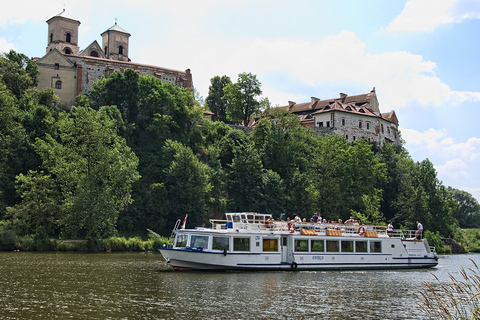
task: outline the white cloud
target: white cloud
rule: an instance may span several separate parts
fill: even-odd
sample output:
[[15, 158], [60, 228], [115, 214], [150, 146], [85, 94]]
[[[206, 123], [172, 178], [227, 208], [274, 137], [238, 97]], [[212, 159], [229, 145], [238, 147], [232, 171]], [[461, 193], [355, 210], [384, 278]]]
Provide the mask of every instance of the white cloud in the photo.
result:
[[478, 0], [410, 0], [406, 2], [404, 9], [390, 24], [386, 29], [389, 31], [411, 31], [415, 32], [430, 31], [439, 25], [454, 22], [459, 23], [466, 19], [480, 19], [480, 4]]
[[480, 138], [474, 137], [469, 138], [466, 142], [454, 143], [454, 141], [449, 135], [446, 129], [435, 130], [431, 128], [423, 132], [421, 132], [411, 129], [407, 129], [401, 128], [402, 137], [406, 142], [407, 149], [420, 149], [427, 150], [430, 154], [446, 156], [450, 158], [457, 157], [471, 162], [480, 157]]
[[[366, 52], [366, 44], [352, 31], [344, 30], [338, 34], [325, 37], [317, 41], [312, 41], [289, 39], [242, 39], [237, 41], [223, 42], [202, 38], [192, 40], [189, 46], [198, 50], [181, 53], [177, 50], [167, 50], [163, 47], [150, 47], [143, 50], [139, 60], [154, 64], [158, 59], [158, 52], [162, 52], [162, 58], [170, 62], [172, 66], [184, 66], [192, 69], [194, 76], [194, 84], [205, 97], [208, 93], [209, 80], [216, 75], [229, 75], [234, 82], [240, 72], [251, 72], [259, 77], [259, 81], [273, 73], [280, 73], [279, 77], [270, 82], [263, 96], [268, 96], [272, 103], [283, 105], [289, 100], [294, 100], [298, 95], [294, 84], [301, 84], [312, 89], [308, 97], [317, 95], [313, 88], [336, 83], [351, 84], [366, 88], [376, 87], [381, 98], [382, 104], [390, 109], [399, 109], [415, 101], [427, 106], [453, 105], [464, 101], [480, 101], [480, 92], [452, 91], [450, 86], [440, 80], [435, 74], [437, 68], [435, 62], [423, 60], [423, 56], [404, 51], [388, 52], [373, 54]], [[283, 87], [275, 89], [276, 83], [285, 83]], [[179, 42], [172, 47], [183, 47]]]
[[451, 181], [456, 181], [456, 182], [468, 179], [469, 175], [468, 174], [468, 165], [462, 160], [457, 158], [455, 159], [449, 160], [443, 165], [435, 166], [439, 177], [442, 177], [450, 180]]
[[15, 46], [13, 43], [9, 43], [7, 39], [1, 38], [0, 39], [0, 53], [5, 53], [10, 51], [11, 50], [16, 50]]

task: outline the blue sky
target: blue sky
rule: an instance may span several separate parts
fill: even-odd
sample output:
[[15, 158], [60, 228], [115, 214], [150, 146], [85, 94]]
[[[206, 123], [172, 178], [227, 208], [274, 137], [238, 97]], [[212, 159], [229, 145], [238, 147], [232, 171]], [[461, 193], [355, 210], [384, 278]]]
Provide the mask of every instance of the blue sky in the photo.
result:
[[382, 112], [396, 111], [406, 148], [415, 161], [431, 159], [444, 185], [467, 191], [480, 201], [480, 126], [478, 114], [480, 110], [480, 0], [292, 0], [205, 0], [163, 1], [129, 0], [103, 1], [44, 0], [40, 6], [38, 0], [16, 0], [3, 5], [0, 14], [0, 52], [14, 49], [31, 57], [42, 57], [47, 51], [47, 20], [64, 9], [81, 23], [79, 30], [79, 45], [83, 49], [96, 39], [101, 44], [100, 34], [112, 26], [117, 18], [119, 26], [131, 34], [129, 55], [133, 62], [149, 64], [180, 70], [191, 69], [196, 89], [206, 98], [211, 77], [228, 74], [235, 83], [239, 72], [255, 73], [262, 84], [263, 95], [275, 105], [286, 105], [288, 101], [307, 102], [313, 96], [323, 99], [335, 98], [342, 92], [352, 95], [367, 93], [375, 86]]

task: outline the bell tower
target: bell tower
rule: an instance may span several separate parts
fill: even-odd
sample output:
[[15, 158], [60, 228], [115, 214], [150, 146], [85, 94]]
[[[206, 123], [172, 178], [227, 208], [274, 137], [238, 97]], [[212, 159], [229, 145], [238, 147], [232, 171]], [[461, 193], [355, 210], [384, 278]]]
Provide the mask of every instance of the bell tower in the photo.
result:
[[59, 50], [63, 54], [72, 54], [76, 55], [79, 51], [78, 40], [78, 28], [81, 22], [75, 19], [67, 13], [66, 14], [65, 9], [60, 13], [46, 21], [48, 25], [48, 44], [46, 49], [47, 53], [55, 49]]
[[102, 38], [102, 43], [105, 56], [106, 54], [107, 59], [123, 61], [130, 61], [128, 56], [129, 42], [129, 38], [131, 35], [119, 26], [118, 27], [117, 22], [114, 23], [116, 24], [101, 34]]

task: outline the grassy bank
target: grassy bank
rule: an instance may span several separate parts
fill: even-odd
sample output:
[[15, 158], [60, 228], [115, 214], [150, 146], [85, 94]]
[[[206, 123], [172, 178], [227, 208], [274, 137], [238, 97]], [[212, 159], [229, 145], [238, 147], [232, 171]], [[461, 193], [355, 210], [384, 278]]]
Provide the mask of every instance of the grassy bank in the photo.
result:
[[476, 253], [480, 253], [480, 229], [476, 228], [478, 229], [459, 229], [459, 230], [455, 236], [454, 239], [458, 242], [469, 252]]
[[96, 252], [140, 252], [155, 251], [159, 248], [167, 244], [168, 238], [159, 235], [153, 232], [150, 232], [147, 240], [137, 237], [111, 237], [106, 239], [96, 240], [69, 240], [47, 239], [31, 236], [18, 237], [13, 234], [10, 235], [0, 234], [0, 250], [9, 251], [15, 250], [24, 251], [73, 251]]

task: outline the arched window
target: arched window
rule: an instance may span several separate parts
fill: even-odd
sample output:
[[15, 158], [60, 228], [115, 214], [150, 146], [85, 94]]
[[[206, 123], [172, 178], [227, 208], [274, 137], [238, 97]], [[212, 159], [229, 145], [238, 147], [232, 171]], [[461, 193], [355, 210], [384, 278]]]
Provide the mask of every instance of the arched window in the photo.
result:
[[66, 33], [66, 41], [67, 43], [71, 43], [71, 34], [70, 33]]
[[352, 111], [351, 107], [349, 106], [348, 105], [345, 109], [349, 111]]
[[90, 56], [93, 57], [99, 57], [98, 53], [96, 52], [98, 51], [93, 50], [90, 52]]
[[118, 52], [119, 54], [123, 54], [123, 46], [119, 46], [119, 51]]
[[55, 84], [55, 88], [58, 89], [62, 89], [62, 82], [59, 80], [57, 80]]
[[51, 33], [50, 36], [50, 43], [54, 42], [53, 41], [53, 33]]
[[109, 47], [105, 46], [104, 50], [105, 56], [107, 54], [107, 50], [108, 48]]
[[72, 53], [70, 49], [69, 48], [65, 48], [65, 54], [71, 54]]

